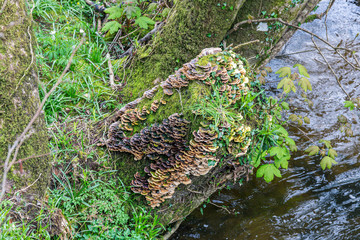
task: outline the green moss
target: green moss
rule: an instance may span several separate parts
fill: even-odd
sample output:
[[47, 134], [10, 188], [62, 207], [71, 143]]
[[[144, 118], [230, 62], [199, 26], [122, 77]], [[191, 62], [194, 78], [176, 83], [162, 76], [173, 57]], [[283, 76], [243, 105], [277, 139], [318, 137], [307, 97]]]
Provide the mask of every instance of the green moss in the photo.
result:
[[151, 88], [153, 81], [157, 78], [164, 80], [173, 72], [175, 68], [179, 68], [184, 63], [190, 60], [200, 53], [202, 49], [209, 47], [215, 47], [219, 45], [232, 23], [236, 15], [238, 10], [244, 1], [230, 0], [226, 2], [228, 6], [233, 6], [233, 10], [227, 9], [222, 9], [217, 0], [203, 1], [198, 1], [184, 0], [177, 3], [174, 10], [174, 14], [170, 16], [161, 32], [157, 34], [154, 41], [152, 54], [145, 58], [137, 58], [130, 79], [127, 79], [127, 85], [123, 92], [125, 102], [132, 100], [142, 95], [143, 91]]
[[315, 20], [315, 19], [319, 19], [318, 18], [317, 14], [315, 14], [307, 16], [306, 20], [304, 21], [307, 22], [311, 22]]
[[[0, 156], [6, 156], [8, 148], [25, 128], [39, 106], [39, 99], [36, 78], [34, 77], [33, 66], [29, 67], [31, 63], [35, 64], [35, 56], [31, 56], [30, 45], [35, 46], [34, 37], [35, 36], [31, 35], [32, 42], [29, 41], [29, 28], [31, 33], [31, 19], [25, 16], [26, 10], [24, 2], [16, 3], [8, 2], [3, 13], [0, 16], [0, 29], [3, 29], [4, 37], [2, 41], [3, 57], [0, 72], [0, 122], [2, 123], [0, 129]], [[14, 182], [14, 187], [18, 189], [29, 185], [36, 182], [28, 193], [33, 193], [38, 196], [42, 196], [47, 188], [50, 168], [49, 157], [32, 158], [23, 162], [23, 173], [20, 169], [19, 164], [15, 164], [9, 173], [8, 178]], [[42, 114], [33, 125], [33, 134], [24, 142], [19, 151], [18, 159], [44, 154], [49, 152], [47, 145], [47, 134]], [[25, 21], [18, 22], [21, 16]]]

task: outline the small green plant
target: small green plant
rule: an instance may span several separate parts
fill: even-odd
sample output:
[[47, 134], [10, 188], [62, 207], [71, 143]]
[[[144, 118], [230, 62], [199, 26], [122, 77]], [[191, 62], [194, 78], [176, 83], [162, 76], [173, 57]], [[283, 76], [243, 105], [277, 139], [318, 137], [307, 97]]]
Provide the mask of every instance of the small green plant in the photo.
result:
[[52, 239], [47, 231], [47, 226], [42, 226], [41, 221], [44, 217], [41, 210], [39, 215], [29, 223], [17, 222], [13, 220], [10, 216], [10, 212], [14, 206], [13, 207], [13, 203], [7, 200], [3, 200], [5, 201], [0, 202], [0, 229], [1, 239], [22, 239], [26, 240], [35, 239], [39, 239], [39, 236], [41, 236], [41, 239]]
[[[324, 170], [327, 168], [329, 169], [331, 168], [333, 164], [337, 164], [337, 161], [336, 163], [335, 159], [338, 155], [336, 151], [332, 148], [330, 141], [329, 141], [323, 139], [319, 140], [319, 143], [322, 143], [321, 149], [319, 146], [315, 145], [313, 145], [309, 147], [304, 151], [307, 152], [309, 156], [318, 155], [319, 155], [323, 158], [322, 159], [320, 163], [321, 168]], [[327, 155], [326, 153], [327, 151]]]
[[138, 4], [146, 0], [126, 0], [119, 6], [114, 6], [106, 9], [105, 12], [109, 14], [108, 20], [113, 20], [115, 21], [110, 21], [104, 25], [102, 31], [104, 32], [109, 31], [111, 35], [117, 31], [124, 26], [120, 22], [124, 19], [127, 25], [125, 27], [129, 28], [131, 20], [135, 20], [134, 24], [138, 26], [143, 29], [148, 29], [149, 25], [153, 25], [156, 23], [152, 19], [142, 14], [142, 11]]

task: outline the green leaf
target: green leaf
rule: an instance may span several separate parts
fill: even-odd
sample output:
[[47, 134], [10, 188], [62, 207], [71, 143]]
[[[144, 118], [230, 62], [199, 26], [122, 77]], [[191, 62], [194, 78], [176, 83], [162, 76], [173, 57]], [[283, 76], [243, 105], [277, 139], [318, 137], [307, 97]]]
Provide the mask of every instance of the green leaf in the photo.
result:
[[333, 149], [332, 148], [330, 148], [332, 149], [329, 149], [328, 154], [328, 156], [334, 159], [336, 159], [334, 158], [338, 156], [337, 152]]
[[275, 155], [279, 158], [283, 157], [286, 153], [286, 148], [281, 147], [277, 146], [275, 147], [273, 147], [269, 149], [269, 152], [270, 156], [274, 156]]
[[306, 93], [308, 91], [306, 90], [312, 91], [312, 87], [310, 81], [306, 78], [302, 77], [299, 81], [298, 84]]
[[112, 34], [118, 31], [122, 26], [121, 24], [116, 21], [109, 21], [111, 22], [107, 22], [102, 29], [102, 32], [105, 32], [109, 30], [110, 34]]
[[289, 93], [292, 89], [292, 91], [296, 92], [296, 89], [293, 82], [289, 77], [286, 77], [282, 79], [279, 83], [277, 87], [278, 89], [283, 88], [283, 90], [285, 93]]
[[281, 105], [284, 110], [289, 110], [289, 104], [286, 102], [282, 102]]
[[310, 119], [308, 117], [304, 117], [304, 119], [303, 119], [306, 124], [310, 124]]
[[136, 17], [140, 17], [141, 15], [141, 9], [139, 7], [132, 5], [131, 6], [130, 4], [125, 7], [124, 8], [124, 12], [125, 12], [128, 19]]
[[310, 154], [307, 154], [310, 156], [318, 154], [320, 149], [318, 148], [320, 147], [313, 145], [315, 146], [311, 146], [304, 151]]
[[295, 141], [292, 139], [288, 137], [285, 138], [285, 143], [290, 147], [290, 151], [295, 152], [293, 151], [297, 151], [297, 147]]
[[292, 114], [289, 116], [289, 120], [292, 121], [297, 121], [298, 120], [298, 116], [294, 114]]
[[302, 127], [303, 121], [301, 118], [298, 118], [297, 121], [300, 127], [301, 125]]
[[158, 3], [154, 2], [156, 3], [150, 3], [148, 6], [147, 11], [151, 11], [149, 12], [156, 10], [158, 5]]
[[142, 17], [138, 17], [135, 21], [135, 24], [138, 24], [140, 28], [147, 29], [148, 29], [148, 25], [151, 24], [149, 25], [154, 25], [155, 23], [156, 22], [151, 19], [147, 17], [143, 16]]
[[261, 166], [260, 166], [258, 170], [257, 171], [256, 176], [259, 177], [264, 177], [264, 180], [267, 182], [269, 182], [273, 180], [274, 178], [274, 176], [281, 177], [281, 174], [279, 169], [273, 164], [266, 164]]
[[343, 103], [345, 103], [344, 107], [349, 107], [350, 110], [353, 110], [355, 108], [355, 104], [351, 101], [346, 101]]
[[296, 68], [294, 67], [298, 67], [299, 73], [304, 76], [309, 78], [310, 77], [307, 71], [307, 70], [303, 65], [299, 64], [296, 64], [292, 67]]
[[121, 18], [123, 14], [123, 10], [120, 8], [116, 6], [108, 8], [105, 11], [105, 13], [108, 13], [109, 15], [108, 19], [110, 20], [112, 19]]
[[323, 170], [325, 170], [326, 166], [329, 170], [332, 166], [332, 164], [337, 164], [337, 163], [333, 158], [326, 156], [321, 160], [320, 165]]
[[351, 137], [353, 136], [353, 130], [352, 132], [351, 128], [346, 128], [345, 133], [346, 136]]
[[279, 136], [288, 137], [288, 133], [286, 129], [283, 127], [279, 125], [277, 125], [277, 126], [273, 132], [273, 134], [275, 134]]
[[168, 15], [170, 11], [170, 8], [164, 8], [161, 14], [163, 18], [166, 18]]
[[318, 143], [325, 143], [323, 144], [327, 147], [325, 148], [332, 148], [331, 143], [331, 142], [327, 140], [322, 139], [318, 141], [320, 142]]
[[348, 119], [343, 115], [341, 115], [337, 117], [339, 122], [342, 123], [347, 123], [348, 121]]
[[290, 77], [291, 73], [291, 68], [289, 67], [283, 67], [281, 68], [275, 73], [280, 75], [279, 76], [279, 77], [283, 77], [287, 76]]
[[274, 163], [277, 168], [280, 168], [280, 166], [285, 169], [289, 168], [288, 167], [288, 159], [283, 157], [283, 158], [274, 157], [276, 158], [275, 159]]

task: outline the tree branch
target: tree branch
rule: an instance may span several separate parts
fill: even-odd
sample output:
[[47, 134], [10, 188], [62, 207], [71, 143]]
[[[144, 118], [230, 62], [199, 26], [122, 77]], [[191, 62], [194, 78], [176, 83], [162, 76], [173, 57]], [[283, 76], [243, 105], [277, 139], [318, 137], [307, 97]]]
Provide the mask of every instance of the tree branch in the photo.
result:
[[312, 38], [311, 37], [313, 43], [315, 47], [326, 63], [328, 67], [329, 67], [336, 79], [338, 83], [338, 84], [342, 90], [347, 96], [349, 100], [351, 99], [350, 95], [347, 93], [340, 82], [339, 78], [332, 67], [327, 60], [316, 43], [314, 40], [313, 35]]
[[309, 34], [314, 37], [318, 38], [319, 40], [323, 42], [327, 45], [334, 49], [337, 54], [351, 66], [355, 69], [360, 71], [360, 67], [355, 66], [354, 64], [349, 61], [338, 51], [337, 47], [334, 46], [329, 42], [317, 35], [308, 30], [298, 26], [292, 24], [285, 21], [280, 18], [269, 18], [267, 19], [258, 19], [241, 21], [241, 22], [235, 24], [233, 28], [227, 33], [227, 36], [234, 32], [235, 31], [237, 31], [241, 25], [254, 23], [265, 22], [272, 22], [276, 21], [279, 22], [284, 25], [295, 28]]

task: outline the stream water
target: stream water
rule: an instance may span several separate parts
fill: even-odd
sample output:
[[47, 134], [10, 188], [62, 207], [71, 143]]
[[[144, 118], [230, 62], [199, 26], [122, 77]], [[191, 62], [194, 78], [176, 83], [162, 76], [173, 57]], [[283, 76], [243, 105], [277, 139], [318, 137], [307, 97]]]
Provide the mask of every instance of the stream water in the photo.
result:
[[[323, 171], [319, 164], [320, 160], [318, 156], [308, 157], [303, 151], [311, 144], [297, 128], [290, 128], [289, 132], [297, 143], [299, 151], [294, 154], [287, 170], [282, 170], [283, 177], [268, 184], [254, 176], [240, 187], [235, 186], [211, 197], [211, 201], [217, 205], [224, 206], [238, 214], [230, 214], [222, 209], [209, 204], [202, 211], [196, 210], [184, 221], [172, 239], [282, 239], [360, 239], [360, 172], [359, 139], [360, 135], [359, 110], [350, 111], [343, 106], [346, 96], [339, 86], [335, 78], [315, 48], [308, 34], [297, 31], [281, 52], [269, 64], [274, 71], [284, 66], [291, 66], [297, 63], [303, 64], [308, 70], [313, 89], [307, 96], [315, 105], [311, 108], [304, 102], [299, 94], [291, 94], [290, 99], [291, 112], [309, 117], [312, 123], [304, 125], [300, 128], [316, 141], [322, 139], [331, 140], [332, 145], [339, 155], [337, 159], [338, 163], [332, 169]], [[337, 0], [330, 11], [325, 25], [324, 19], [301, 25], [305, 28], [330, 41], [334, 45], [340, 44], [344, 47], [351, 48], [360, 52], [360, 36], [354, 40], [356, 34], [360, 33], [360, 1]], [[320, 41], [315, 41], [319, 46], [339, 77], [344, 88], [352, 97], [360, 97], [360, 71], [356, 71]], [[352, 125], [353, 137], [345, 137], [345, 134], [339, 131], [340, 124], [336, 118], [340, 115], [345, 115]], [[279, 80], [276, 74], [270, 74], [266, 88], [271, 94], [278, 95], [276, 87]], [[322, 1], [315, 13], [322, 13], [326, 8], [329, 1]]]

